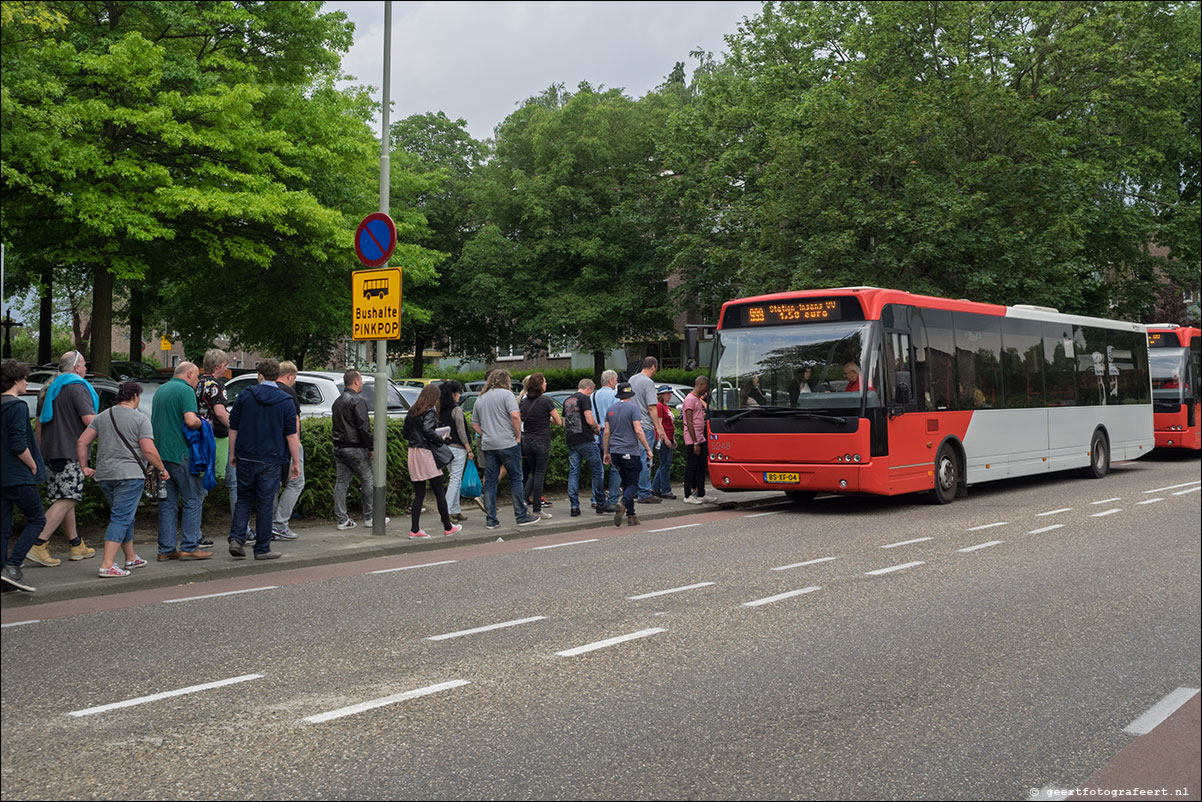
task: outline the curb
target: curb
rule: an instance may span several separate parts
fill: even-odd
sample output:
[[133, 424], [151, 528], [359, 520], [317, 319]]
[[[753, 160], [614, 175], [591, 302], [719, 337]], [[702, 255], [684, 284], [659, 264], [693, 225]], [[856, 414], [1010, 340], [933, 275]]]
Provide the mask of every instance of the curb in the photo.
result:
[[[453, 539], [440, 538], [425, 542], [410, 541], [405, 533], [388, 535], [348, 546], [323, 549], [318, 553], [295, 557], [288, 554], [280, 560], [262, 562], [251, 559], [232, 561], [224, 553], [224, 543], [216, 543], [214, 559], [185, 563], [176, 561], [167, 564], [170, 570], [148, 571], [136, 570], [127, 578], [111, 581], [99, 579], [93, 571], [82, 577], [74, 577], [56, 586], [41, 586], [42, 569], [27, 575], [38, 589], [34, 594], [6, 588], [0, 606], [7, 611], [53, 602], [105, 596], [142, 590], [178, 586], [299, 569], [334, 563], [349, 562], [404, 554], [440, 551], [450, 548], [492, 542], [501, 537], [507, 541], [594, 528], [599, 523], [609, 521], [609, 516], [582, 517], [520, 528], [510, 527]], [[768, 497], [725, 500], [714, 506], [715, 510], [749, 509], [782, 504], [785, 500], [779, 493]], [[646, 523], [697, 514], [698, 509], [672, 509], [640, 511], [640, 519]], [[311, 537], [319, 537], [316, 529]]]

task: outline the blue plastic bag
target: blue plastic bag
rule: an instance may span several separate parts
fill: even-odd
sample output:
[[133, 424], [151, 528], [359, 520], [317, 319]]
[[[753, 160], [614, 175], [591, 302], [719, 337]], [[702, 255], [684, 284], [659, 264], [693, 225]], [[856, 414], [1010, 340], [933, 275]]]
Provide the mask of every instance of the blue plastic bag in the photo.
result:
[[460, 490], [461, 497], [470, 498], [479, 498], [482, 494], [482, 484], [477, 467], [473, 461], [469, 458], [466, 462]]

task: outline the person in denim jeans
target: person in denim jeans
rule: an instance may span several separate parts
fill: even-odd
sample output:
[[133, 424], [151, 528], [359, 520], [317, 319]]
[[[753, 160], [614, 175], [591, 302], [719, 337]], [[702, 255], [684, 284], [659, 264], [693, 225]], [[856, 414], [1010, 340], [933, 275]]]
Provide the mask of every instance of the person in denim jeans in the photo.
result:
[[[43, 529], [46, 519], [37, 485], [46, 481], [46, 472], [39, 446], [33, 435], [28, 408], [20, 396], [27, 388], [28, 365], [8, 358], [0, 367], [0, 385], [3, 389], [0, 413], [0, 540], [3, 544], [5, 555], [2, 577], [5, 584], [29, 592], [36, 590], [23, 578], [23, 562]], [[25, 516], [26, 524], [15, 544], [9, 549], [14, 505]]]
[[472, 429], [482, 437], [481, 447], [485, 457], [485, 472], [483, 487], [486, 521], [486, 529], [496, 529], [499, 525], [496, 507], [500, 469], [503, 465], [507, 470], [512, 494], [515, 519], [518, 525], [528, 525], [542, 520], [540, 516], [529, 515], [523, 497], [523, 474], [521, 440], [521, 417], [517, 402], [510, 388], [510, 373], [504, 370], [494, 370], [489, 376], [486, 384], [473, 409]]
[[[212, 551], [200, 551], [202, 509], [204, 500], [203, 475], [192, 474], [188, 446], [182, 430], [184, 425], [191, 429], [200, 429], [203, 424], [198, 412], [195, 388], [199, 379], [199, 370], [194, 363], [182, 362], [175, 370], [173, 378], [156, 391], [151, 417], [154, 441], [169, 477], [163, 484], [164, 497], [160, 497], [158, 508], [158, 560], [186, 559], [199, 560], [212, 558]], [[182, 505], [182, 516], [177, 518], [177, 508]]]
[[334, 513], [338, 530], [347, 530], [357, 526], [347, 512], [346, 495], [353, 477], [359, 477], [361, 504], [366, 525], [370, 528], [372, 523], [374, 498], [374, 477], [372, 467], [373, 449], [373, 436], [366, 400], [362, 398], [363, 380], [359, 371], [348, 369], [343, 376], [344, 391], [332, 407], [333, 426], [332, 430], [333, 454], [336, 470], [334, 493]]
[[[591, 399], [595, 418], [601, 428], [595, 439], [599, 455], [601, 451], [607, 411], [616, 401], [616, 389], [618, 382], [618, 374], [612, 370], [605, 370], [601, 376], [602, 386], [596, 390]], [[604, 507], [598, 506], [596, 510], [597, 514], [613, 513], [621, 495], [620, 482], [620, 472], [617, 466], [609, 466], [608, 495]]]
[[657, 413], [664, 435], [657, 445], [659, 465], [652, 481], [652, 495], [666, 499], [675, 499], [676, 497], [671, 491], [670, 475], [675, 447], [675, 428], [673, 414], [667, 403], [672, 395], [672, 388], [662, 384], [657, 390]]
[[578, 392], [564, 401], [563, 414], [565, 437], [569, 452], [568, 494], [570, 506], [570, 516], [575, 517], [581, 515], [578, 495], [581, 466], [583, 462], [588, 464], [592, 482], [592, 505], [600, 513], [606, 505], [603, 477], [603, 467], [600, 451], [594, 437], [602, 430], [593, 412], [592, 401], [595, 385], [591, 379], [585, 378], [578, 383]]
[[[133, 568], [144, 566], [147, 561], [137, 556], [133, 547], [134, 521], [145, 483], [145, 467], [148, 463], [157, 470], [161, 480], [170, 479], [154, 443], [151, 421], [138, 410], [142, 388], [137, 382], [127, 381], [119, 386], [116, 405], [95, 416], [77, 442], [77, 455], [85, 477], [95, 478], [112, 509], [110, 523], [106, 530], [103, 556], [98, 574], [102, 578], [126, 577]], [[88, 458], [91, 442], [98, 440], [96, 469], [88, 468]], [[124, 553], [124, 569], [114, 564], [119, 547]]]

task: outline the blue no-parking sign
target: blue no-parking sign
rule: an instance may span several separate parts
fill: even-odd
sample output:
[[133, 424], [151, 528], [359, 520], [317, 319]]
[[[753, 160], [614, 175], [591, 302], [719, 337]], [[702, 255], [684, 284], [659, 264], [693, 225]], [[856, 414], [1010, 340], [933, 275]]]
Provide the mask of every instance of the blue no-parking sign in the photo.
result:
[[394, 252], [397, 241], [395, 225], [387, 213], [378, 212], [367, 216], [360, 224], [355, 233], [354, 246], [357, 257], [365, 266], [376, 267], [387, 262]]

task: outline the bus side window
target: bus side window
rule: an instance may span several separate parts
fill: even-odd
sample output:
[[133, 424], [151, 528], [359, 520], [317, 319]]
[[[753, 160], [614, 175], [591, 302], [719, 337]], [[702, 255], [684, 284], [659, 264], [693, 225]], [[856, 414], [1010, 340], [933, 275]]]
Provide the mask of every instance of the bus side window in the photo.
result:
[[1005, 394], [1005, 406], [1009, 408], [1036, 408], [1044, 406], [1044, 362], [1042, 333], [1043, 325], [1038, 321], [1015, 318], [1003, 318], [1002, 323], [1002, 338], [1003, 342], [1002, 361], [1003, 383]]
[[916, 400], [910, 349], [910, 334], [902, 332], [886, 332], [886, 354], [885, 379], [888, 390], [888, 402], [894, 404], [913, 406]]
[[928, 411], [941, 411], [953, 408], [952, 401], [955, 396], [956, 382], [954, 371], [954, 333], [952, 313], [948, 310], [924, 310], [929, 376], [929, 383], [924, 389], [929, 398]]
[[1075, 359], [1075, 346], [1071, 326], [1067, 324], [1044, 322], [1043, 327], [1043, 343], [1047, 405], [1052, 406], [1076, 406]]

